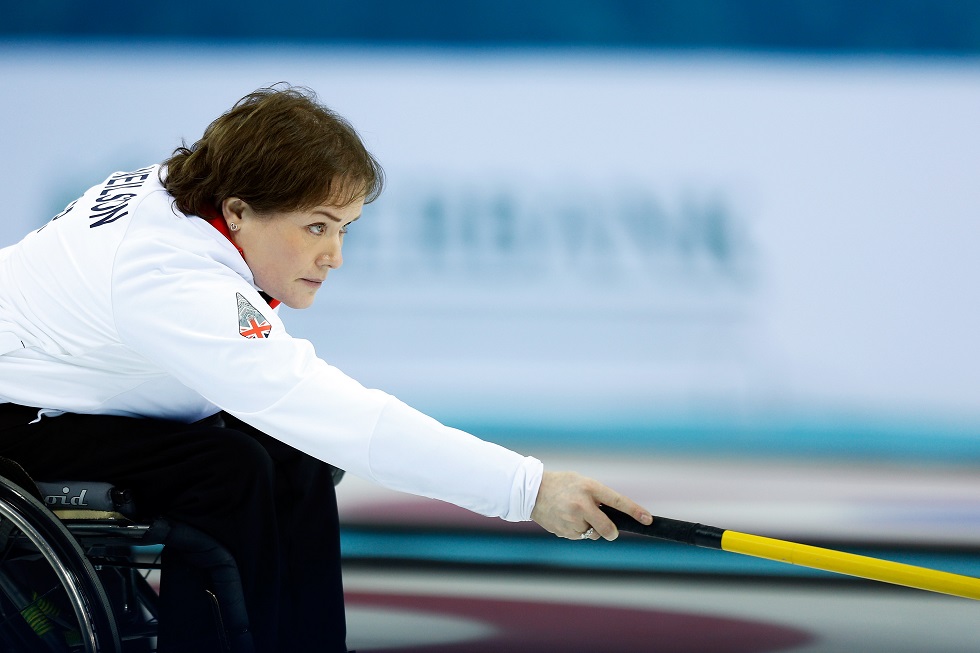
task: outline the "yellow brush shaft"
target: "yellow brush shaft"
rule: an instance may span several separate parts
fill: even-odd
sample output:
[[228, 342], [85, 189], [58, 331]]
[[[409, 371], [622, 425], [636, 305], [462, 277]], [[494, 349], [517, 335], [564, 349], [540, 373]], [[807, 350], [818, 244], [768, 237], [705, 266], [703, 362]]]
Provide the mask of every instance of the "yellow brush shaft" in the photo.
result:
[[889, 561], [731, 531], [724, 531], [721, 543], [724, 550], [787, 563], [946, 594], [980, 600], [980, 579]]

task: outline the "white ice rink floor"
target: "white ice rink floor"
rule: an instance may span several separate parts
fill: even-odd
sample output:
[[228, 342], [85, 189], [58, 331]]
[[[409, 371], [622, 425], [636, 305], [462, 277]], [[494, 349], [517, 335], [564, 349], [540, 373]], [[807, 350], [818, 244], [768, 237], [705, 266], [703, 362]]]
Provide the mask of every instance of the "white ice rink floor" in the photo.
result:
[[[441, 503], [393, 493], [349, 477], [338, 488], [344, 526], [350, 646], [360, 651], [430, 651], [452, 653], [575, 651], [689, 653], [759, 653], [778, 650], [805, 653], [955, 653], [980, 650], [980, 602], [831, 575], [796, 574], [797, 567], [766, 561], [767, 566], [737, 566], [746, 556], [677, 545], [641, 547], [648, 538], [626, 535], [613, 544], [563, 541], [537, 532], [535, 525], [515, 525], [477, 517]], [[667, 457], [601, 457], [544, 456], [550, 467], [580, 470], [638, 499], [658, 515], [816, 545], [879, 551], [883, 557], [977, 576], [980, 563], [980, 470], [969, 466], [854, 463], [841, 461], [746, 460]]]
[[[767, 651], [809, 653], [974, 653], [980, 649], [980, 602], [901, 588], [880, 588], [846, 583], [840, 586], [718, 581], [703, 579], [603, 578], [601, 572], [588, 577], [577, 574], [532, 575], [494, 572], [375, 572], [365, 568], [348, 571], [345, 582], [349, 593], [349, 645], [359, 651], [439, 651], [445, 653], [483, 653], [491, 651], [641, 653], [759, 653]], [[529, 604], [538, 606], [538, 626], [506, 621], [508, 602], [526, 611]], [[481, 599], [476, 611], [461, 616], [437, 603], [426, 603], [428, 597], [448, 598], [457, 603]], [[392, 596], [409, 599], [393, 607], [376, 598]]]

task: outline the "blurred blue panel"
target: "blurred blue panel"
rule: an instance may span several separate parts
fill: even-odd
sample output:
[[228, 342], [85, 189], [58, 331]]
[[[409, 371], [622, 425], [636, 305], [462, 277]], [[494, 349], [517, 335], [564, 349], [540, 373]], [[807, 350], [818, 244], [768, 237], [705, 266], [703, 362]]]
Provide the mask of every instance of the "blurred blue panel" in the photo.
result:
[[6, 11], [0, 27], [0, 35], [27, 37], [68, 37], [130, 39], [147, 38], [222, 42], [232, 40], [296, 41], [496, 46], [553, 46], [841, 52], [976, 54], [980, 49], [980, 3], [952, 0], [894, 0], [890, 3], [871, 0], [703, 0], [696, 2], [677, 0], [540, 0], [533, 2], [510, 0], [455, 2], [447, 0], [334, 2], [241, 0], [233, 5], [215, 0], [169, 3], [100, 2], [94, 5], [73, 0], [51, 0], [18, 4], [16, 12]]

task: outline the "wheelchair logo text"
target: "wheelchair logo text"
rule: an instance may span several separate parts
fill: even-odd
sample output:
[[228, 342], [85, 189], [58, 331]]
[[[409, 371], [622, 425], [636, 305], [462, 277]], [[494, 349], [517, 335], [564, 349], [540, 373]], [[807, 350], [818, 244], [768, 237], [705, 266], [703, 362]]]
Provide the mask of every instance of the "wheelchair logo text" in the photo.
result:
[[89, 505], [85, 500], [88, 489], [82, 489], [77, 496], [70, 496], [71, 489], [67, 486], [62, 488], [62, 495], [49, 495], [44, 497], [45, 503], [50, 506], [85, 506]]

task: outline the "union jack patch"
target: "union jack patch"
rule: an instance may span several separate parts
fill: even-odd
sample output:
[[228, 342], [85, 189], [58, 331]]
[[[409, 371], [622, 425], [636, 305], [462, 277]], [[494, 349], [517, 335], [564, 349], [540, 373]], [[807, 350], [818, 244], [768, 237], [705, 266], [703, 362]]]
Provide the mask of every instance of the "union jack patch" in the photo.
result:
[[272, 326], [260, 311], [258, 311], [241, 293], [236, 293], [237, 299], [240, 336], [251, 339], [264, 338], [268, 338], [272, 330]]

